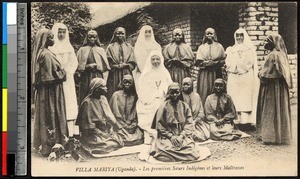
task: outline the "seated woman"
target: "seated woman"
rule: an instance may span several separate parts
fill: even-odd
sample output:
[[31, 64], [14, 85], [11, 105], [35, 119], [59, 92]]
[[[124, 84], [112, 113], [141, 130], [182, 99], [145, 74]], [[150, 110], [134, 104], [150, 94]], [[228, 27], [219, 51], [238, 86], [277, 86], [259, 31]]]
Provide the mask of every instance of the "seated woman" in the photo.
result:
[[122, 89], [115, 92], [114, 93], [109, 101], [111, 109], [116, 119], [120, 124], [123, 128], [118, 133], [122, 138], [124, 142], [125, 146], [129, 146], [136, 145], [143, 143], [143, 133], [141, 129], [137, 126], [138, 121], [136, 108], [137, 96], [135, 89], [133, 78], [131, 75], [124, 75], [123, 78], [122, 82], [120, 85]]
[[84, 148], [91, 154], [103, 154], [108, 153], [121, 147], [125, 144], [122, 139], [113, 129], [114, 128], [117, 130], [121, 130], [121, 126], [116, 120], [110, 108], [107, 100], [105, 96], [104, 96], [107, 90], [105, 82], [102, 78], [95, 78], [91, 80], [89, 87], [89, 93], [83, 101], [79, 109], [79, 112], [76, 121], [76, 125], [79, 125], [82, 135], [80, 140]]
[[196, 129], [192, 135], [192, 137], [194, 141], [201, 142], [205, 141], [210, 138], [208, 137], [210, 136], [209, 125], [203, 120], [205, 119], [204, 110], [201, 98], [199, 94], [193, 91], [193, 80], [189, 77], [187, 77], [183, 79], [182, 84], [182, 100], [188, 104], [191, 109], [193, 117], [193, 122], [195, 126], [195, 130]]
[[154, 141], [156, 136], [157, 130], [151, 129], [151, 125], [156, 112], [160, 105], [165, 101], [168, 87], [172, 82], [171, 77], [168, 71], [164, 65], [164, 59], [160, 51], [155, 50], [151, 51], [148, 57], [144, 68], [139, 79], [138, 96], [138, 100], [136, 105], [138, 118], [138, 124], [140, 128], [144, 130], [144, 144], [152, 144], [152, 141]]
[[235, 140], [240, 138], [242, 134], [239, 130], [235, 128], [235, 125], [233, 121], [237, 119], [237, 114], [232, 100], [230, 96], [226, 94], [225, 90], [226, 88], [224, 80], [219, 78], [215, 80], [214, 85], [214, 93], [208, 96], [205, 103], [205, 113], [207, 121], [210, 125], [210, 138], [214, 140]]
[[194, 131], [193, 121], [192, 114], [191, 110], [187, 104], [179, 99], [180, 93], [180, 85], [177, 83], [172, 83], [168, 89], [168, 98], [159, 108], [156, 114], [155, 121], [152, 126], [156, 128], [158, 133], [158, 137], [156, 141], [154, 152], [151, 153], [155, 159], [165, 162], [191, 161], [197, 160], [200, 156], [198, 151], [196, 150], [194, 142], [191, 135]]

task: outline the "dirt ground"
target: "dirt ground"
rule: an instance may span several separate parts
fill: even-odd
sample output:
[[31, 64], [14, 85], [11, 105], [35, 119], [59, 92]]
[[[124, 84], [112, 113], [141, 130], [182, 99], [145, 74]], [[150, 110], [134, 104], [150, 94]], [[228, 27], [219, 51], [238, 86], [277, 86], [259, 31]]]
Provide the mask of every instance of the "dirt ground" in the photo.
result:
[[[203, 145], [209, 148], [212, 155], [202, 161], [192, 164], [178, 164], [171, 166], [171, 172], [160, 171], [142, 172], [146, 166], [150, 168], [161, 166], [156, 164], [151, 164], [138, 159], [138, 154], [134, 154], [114, 157], [95, 159], [80, 163], [72, 162], [72, 166], [75, 167], [70, 173], [67, 172], [57, 173], [63, 175], [68, 173], [70, 175], [98, 176], [109, 175], [118, 175], [122, 176], [127, 175], [147, 175], [145, 176], [154, 175], [168, 175], [166, 176], [174, 175], [179, 176], [183, 175], [196, 176], [235, 176], [252, 175], [257, 176], [280, 175], [298, 175], [297, 166], [297, 145], [298, 131], [297, 127], [298, 123], [297, 112], [297, 105], [294, 100], [292, 103], [292, 121], [293, 143], [290, 145], [265, 145], [256, 139], [256, 132], [245, 132], [252, 136], [235, 141], [226, 141], [211, 143]], [[111, 166], [109, 165], [116, 166], [125, 167], [137, 166], [137, 168], [141, 173], [134, 172], [132, 173], [125, 172], [119, 173], [99, 173], [91, 172], [89, 173], [75, 172], [75, 168], [89, 166]], [[35, 165], [51, 163], [43, 159], [34, 157], [32, 158], [33, 170]], [[226, 165], [234, 169], [226, 170], [223, 168]], [[202, 167], [213, 167], [208, 169], [200, 171]], [[194, 168], [194, 170], [186, 170], [189, 166]], [[180, 168], [175, 167], [183, 167], [183, 171], [180, 171]], [[233, 168], [235, 167], [241, 167], [244, 169]], [[42, 173], [38, 172], [35, 174], [39, 175]], [[211, 170], [213, 168], [220, 171]], [[64, 166], [68, 165], [66, 162]]]

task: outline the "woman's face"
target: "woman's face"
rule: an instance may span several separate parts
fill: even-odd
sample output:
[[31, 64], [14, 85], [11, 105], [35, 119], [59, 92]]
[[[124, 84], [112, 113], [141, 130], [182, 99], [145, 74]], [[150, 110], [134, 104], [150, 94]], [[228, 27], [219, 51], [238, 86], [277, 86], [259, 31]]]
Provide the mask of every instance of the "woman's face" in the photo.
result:
[[157, 66], [158, 68], [161, 62], [161, 60], [159, 56], [155, 55], [151, 57], [151, 62], [152, 66], [157, 68]]
[[264, 48], [267, 50], [273, 50], [275, 47], [273, 43], [268, 39], [267, 38], [264, 42]]
[[187, 93], [189, 92], [192, 87], [192, 82], [190, 81], [183, 81], [182, 88], [183, 91]]
[[214, 35], [213, 32], [207, 32], [206, 34], [206, 38], [210, 41], [212, 42], [213, 40]]
[[47, 46], [53, 46], [54, 44], [54, 36], [52, 32], [48, 34], [47, 39]]
[[125, 39], [125, 33], [124, 29], [118, 29], [116, 33], [116, 38], [117, 36], [118, 41], [124, 41]]
[[100, 98], [101, 95], [105, 95], [107, 93], [107, 89], [106, 85], [101, 85], [101, 86], [94, 90], [93, 95], [94, 97], [99, 98]]
[[244, 40], [244, 34], [242, 33], [236, 33], [236, 40], [238, 44], [242, 44]]
[[124, 79], [123, 81], [123, 85], [125, 89], [129, 90], [133, 85], [133, 84], [132, 80]]
[[179, 101], [179, 97], [181, 93], [180, 94], [180, 89], [178, 88], [176, 89], [170, 89], [169, 93], [170, 97], [170, 100], [173, 102], [178, 102]]
[[58, 31], [58, 32], [57, 36], [59, 40], [61, 40], [65, 39], [66, 35], [66, 29], [59, 28]]
[[215, 91], [215, 92], [217, 95], [221, 95], [224, 91], [225, 90], [224, 85], [223, 83], [215, 83], [214, 87]]
[[173, 35], [176, 43], [177, 41], [178, 43], [181, 42], [182, 36], [182, 32], [180, 31], [174, 31]]
[[150, 39], [152, 34], [151, 35], [151, 30], [149, 29], [150, 30], [145, 30], [145, 37], [146, 39]]
[[91, 45], [95, 45], [97, 39], [97, 35], [95, 34], [88, 34], [88, 40], [90, 44]]

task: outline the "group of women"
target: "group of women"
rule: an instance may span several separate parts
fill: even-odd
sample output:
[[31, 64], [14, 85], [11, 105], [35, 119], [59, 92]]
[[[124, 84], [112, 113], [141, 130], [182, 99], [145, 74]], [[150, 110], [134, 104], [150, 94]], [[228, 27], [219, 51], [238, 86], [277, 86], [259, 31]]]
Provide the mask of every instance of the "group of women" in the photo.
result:
[[[32, 56], [32, 80], [36, 98], [33, 147], [46, 157], [51, 151], [52, 146], [58, 143], [63, 145], [69, 137], [80, 135], [80, 140], [86, 150], [92, 154], [108, 153], [121, 147], [135, 145], [143, 143], [152, 145], [148, 152], [157, 159], [163, 161], [176, 161], [195, 160], [200, 157], [195, 148], [194, 141], [204, 141], [210, 138], [214, 140], [234, 140], [240, 138], [241, 134], [234, 123], [246, 123], [257, 125], [261, 140], [266, 143], [286, 144], [291, 142], [291, 120], [288, 88], [292, 85], [286, 49], [282, 37], [278, 34], [269, 35], [266, 41], [265, 48], [270, 51], [263, 66], [258, 73], [256, 49], [245, 30], [240, 28], [234, 33], [235, 43], [225, 51], [222, 45], [218, 42], [215, 30], [209, 27], [205, 32], [203, 42], [199, 47], [195, 58], [190, 46], [186, 44], [183, 31], [178, 28], [174, 29], [172, 42], [163, 49], [155, 40], [152, 27], [148, 25], [142, 27], [134, 47], [126, 42], [126, 30], [121, 27], [116, 28], [110, 43], [106, 50], [100, 47], [99, 37], [96, 31], [92, 30], [88, 32], [83, 44], [76, 54], [69, 40], [68, 28], [64, 24], [56, 23], [51, 30], [47, 29], [40, 29], [36, 35]], [[192, 66], [199, 66], [196, 93], [194, 90], [191, 70]], [[227, 84], [222, 78], [222, 68], [225, 63], [228, 76]], [[80, 86], [76, 95], [75, 82]]]

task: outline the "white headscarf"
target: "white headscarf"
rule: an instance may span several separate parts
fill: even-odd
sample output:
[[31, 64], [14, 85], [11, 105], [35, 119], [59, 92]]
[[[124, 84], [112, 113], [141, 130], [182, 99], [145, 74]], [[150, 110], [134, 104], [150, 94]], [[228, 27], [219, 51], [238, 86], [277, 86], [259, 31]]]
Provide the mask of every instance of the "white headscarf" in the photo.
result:
[[[245, 45], [246, 46], [255, 52], [254, 54], [256, 55], [256, 48], [253, 44], [248, 34], [245, 29], [241, 28], [240, 28], [236, 30], [234, 34], [235, 44], [236, 47]], [[236, 37], [236, 34], [243, 34], [244, 38], [243, 42], [242, 44], [238, 44]]]
[[[144, 25], [140, 30], [137, 40], [135, 44], [134, 51], [136, 59], [136, 62], [140, 71], [144, 71], [143, 70], [145, 66], [145, 61], [151, 51], [156, 50], [161, 51], [161, 46], [155, 41], [154, 34], [152, 27], [148, 25]], [[149, 30], [151, 31], [151, 37], [148, 39], [145, 38], [145, 31], [146, 31]]]
[[[155, 81], [161, 81], [160, 84], [160, 90], [158, 91], [165, 92], [166, 94], [169, 85], [173, 82], [172, 81], [169, 71], [165, 68], [164, 63], [164, 59], [162, 55], [162, 52], [157, 50], [153, 50], [155, 51], [151, 51], [146, 61], [145, 67], [139, 79], [139, 95], [138, 93], [139, 98], [148, 101], [154, 100], [152, 99], [156, 97], [157, 93], [152, 89], [156, 88], [155, 83]], [[155, 69], [153, 69], [151, 61], [152, 56], [156, 56], [160, 57], [161, 61], [159, 66]]]
[[[50, 48], [49, 46], [49, 48], [52, 52], [56, 54], [65, 53], [73, 52], [74, 50], [74, 49], [71, 44], [69, 40], [69, 32], [67, 26], [61, 23], [55, 23], [52, 28], [52, 32], [54, 35], [54, 45]], [[63, 40], [59, 40], [58, 37], [58, 29], [66, 29], [66, 34], [64, 39]]]

